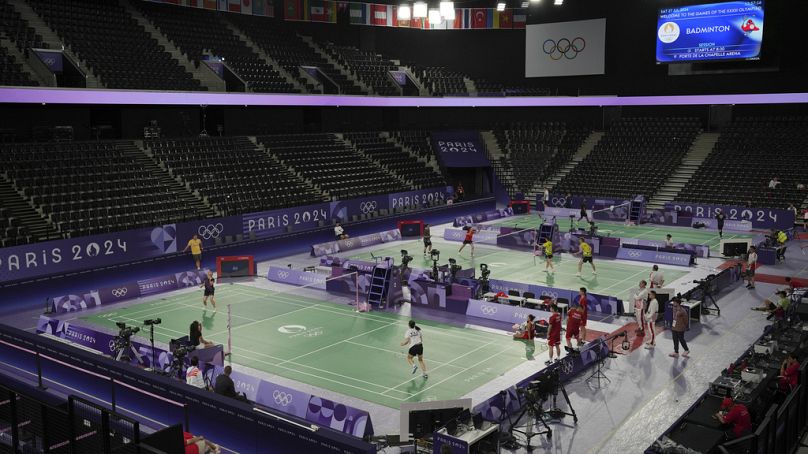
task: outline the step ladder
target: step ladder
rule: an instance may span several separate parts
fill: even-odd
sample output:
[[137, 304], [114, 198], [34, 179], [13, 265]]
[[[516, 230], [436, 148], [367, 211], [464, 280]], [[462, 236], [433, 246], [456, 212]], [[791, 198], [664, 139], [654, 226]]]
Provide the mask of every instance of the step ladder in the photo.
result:
[[390, 284], [391, 272], [391, 268], [387, 263], [382, 264], [377, 264], [372, 271], [370, 285], [368, 286], [367, 297], [367, 303], [371, 305], [375, 305], [380, 308], [384, 307], [387, 300], [388, 292]]
[[645, 209], [645, 205], [646, 201], [644, 196], [639, 195], [634, 197], [630, 202], [629, 221], [632, 225], [639, 225], [641, 222], [644, 215]]

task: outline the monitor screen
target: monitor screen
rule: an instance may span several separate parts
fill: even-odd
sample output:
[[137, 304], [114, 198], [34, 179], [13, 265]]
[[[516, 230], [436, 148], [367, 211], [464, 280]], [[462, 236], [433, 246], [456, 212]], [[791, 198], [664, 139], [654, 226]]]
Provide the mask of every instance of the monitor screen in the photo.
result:
[[722, 60], [756, 60], [760, 58], [763, 37], [764, 15], [764, 0], [750, 0], [694, 5], [660, 9], [658, 16], [656, 50], [657, 63], [677, 63]]
[[413, 439], [419, 439], [426, 435], [430, 435], [436, 430], [444, 425], [448, 422], [457, 418], [460, 413], [464, 409], [461, 407], [456, 407], [452, 408], [434, 409], [413, 411], [409, 413], [409, 429]]

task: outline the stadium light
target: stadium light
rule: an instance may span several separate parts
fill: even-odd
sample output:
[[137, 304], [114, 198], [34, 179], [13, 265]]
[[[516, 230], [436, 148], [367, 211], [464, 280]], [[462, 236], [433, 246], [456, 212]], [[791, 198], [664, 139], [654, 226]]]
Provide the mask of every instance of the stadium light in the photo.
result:
[[563, 5], [564, 0], [555, 0], [554, 5], [558, 6]]
[[437, 25], [441, 24], [442, 20], [441, 14], [439, 9], [432, 8], [434, 9], [429, 9], [428, 14], [428, 20], [430, 25]]
[[406, 21], [411, 19], [411, 9], [409, 5], [407, 4], [403, 4], [398, 7], [398, 11], [397, 16], [399, 20], [403, 20]]
[[443, 18], [448, 21], [452, 21], [455, 20], [455, 10], [453, 1], [441, 1], [439, 4], [440, 13]]
[[528, 7], [530, 2], [526, 1], [528, 0], [523, 0], [525, 1], [522, 1], [521, 6], [522, 8], [526, 8]]
[[529, 0], [529, 2], [533, 4], [537, 4], [541, 3], [541, 0]]
[[415, 2], [413, 7], [413, 11], [412, 18], [427, 18], [427, 4], [424, 2]]
[[505, 11], [506, 7], [506, 2], [501, 0], [497, 2], [496, 9], [499, 12]]

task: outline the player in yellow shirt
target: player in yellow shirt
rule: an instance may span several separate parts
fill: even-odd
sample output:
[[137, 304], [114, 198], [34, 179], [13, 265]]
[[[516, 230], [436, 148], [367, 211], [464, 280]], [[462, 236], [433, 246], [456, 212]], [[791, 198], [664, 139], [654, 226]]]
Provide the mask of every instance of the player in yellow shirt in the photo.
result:
[[198, 236], [196, 233], [188, 243], [183, 252], [186, 252], [190, 247], [191, 253], [196, 265], [196, 269], [199, 270], [201, 269], [202, 243]]
[[545, 268], [545, 272], [555, 272], [554, 267], [552, 262], [553, 256], [553, 244], [548, 237], [548, 239], [543, 239], [542, 248], [543, 246], [546, 261]]
[[581, 276], [582, 267], [584, 263], [590, 263], [593, 271], [593, 275], [597, 275], [596, 268], [593, 262], [592, 247], [587, 243], [583, 237], [579, 237], [580, 244], [581, 258], [578, 264], [578, 271], [575, 276]]

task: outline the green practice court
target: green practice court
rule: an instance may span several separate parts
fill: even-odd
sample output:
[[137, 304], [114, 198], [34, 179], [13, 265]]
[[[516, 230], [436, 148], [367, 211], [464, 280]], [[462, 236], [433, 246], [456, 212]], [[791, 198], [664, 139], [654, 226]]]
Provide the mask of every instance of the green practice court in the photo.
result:
[[[423, 330], [425, 358], [429, 377], [425, 380], [418, 371], [414, 376], [405, 360], [407, 348], [400, 346], [407, 328], [408, 318], [382, 312], [356, 313], [351, 306], [236, 284], [218, 286], [217, 291], [218, 313], [202, 309], [202, 291], [178, 294], [150, 302], [123, 307], [81, 318], [83, 322], [115, 329], [115, 321], [139, 326], [145, 319], [161, 317], [163, 324], [155, 326], [155, 340], [167, 344], [172, 339], [188, 334], [190, 322], [195, 319], [202, 323], [204, 338], [227, 346], [227, 304], [232, 304], [232, 362], [236, 370], [241, 365], [397, 409], [401, 403], [459, 398], [545, 350], [543, 342], [533, 346], [502, 335], [425, 321], [417, 321]], [[148, 337], [148, 332], [140, 331], [139, 336]]]
[[[475, 257], [471, 259], [469, 245], [464, 249], [461, 255], [457, 253], [462, 243], [438, 239], [433, 235], [433, 248], [441, 252], [439, 266], [448, 263], [448, 258], [455, 258], [463, 270], [472, 267], [479, 269], [479, 264], [486, 263], [491, 271], [490, 278], [515, 282], [536, 284], [567, 289], [577, 289], [583, 286], [593, 293], [615, 296], [624, 300], [628, 300], [632, 289], [636, 288], [640, 280], [648, 278], [652, 264], [631, 265], [610, 260], [599, 260], [595, 256], [595, 264], [598, 274], [593, 276], [590, 264], [584, 264], [581, 277], [575, 276], [580, 256], [563, 253], [555, 254], [554, 259], [555, 274], [544, 273], [545, 260], [543, 256], [534, 257], [530, 250], [517, 250], [497, 247], [493, 245], [475, 245]], [[431, 269], [433, 262], [423, 255], [423, 244], [421, 240], [414, 240], [395, 243], [387, 243], [386, 247], [355, 255], [349, 258], [360, 260], [373, 261], [372, 253], [376, 257], [392, 256], [400, 263], [400, 249], [406, 249], [414, 259], [409, 265], [414, 268]], [[664, 269], [665, 282], [671, 282], [687, 274], [687, 269], [678, 270]]]
[[[614, 237], [664, 241], [667, 234], [671, 234], [674, 242], [679, 243], [697, 244], [709, 246], [712, 251], [719, 251], [720, 239], [716, 231], [700, 230], [683, 227], [646, 224], [637, 226], [627, 226], [623, 223], [603, 221], [596, 221], [599, 235]], [[511, 217], [491, 224], [504, 227], [527, 228], [538, 227], [542, 221], [534, 214]], [[753, 239], [754, 233], [725, 233], [724, 239]], [[557, 222], [563, 233], [569, 230], [569, 223], [568, 218]], [[583, 226], [587, 223], [583, 221], [579, 224]]]

